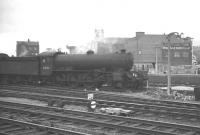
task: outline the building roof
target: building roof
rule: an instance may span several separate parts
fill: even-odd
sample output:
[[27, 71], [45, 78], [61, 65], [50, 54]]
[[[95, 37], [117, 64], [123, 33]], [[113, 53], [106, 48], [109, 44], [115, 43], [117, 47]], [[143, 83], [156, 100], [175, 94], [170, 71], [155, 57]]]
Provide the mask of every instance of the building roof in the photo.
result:
[[21, 44], [30, 45], [39, 45], [39, 42], [35, 41], [17, 41], [17, 45]]
[[[167, 43], [167, 35], [165, 34], [146, 34], [143, 32], [136, 32], [136, 36], [131, 38], [126, 38], [128, 37], [122, 38], [124, 37], [110, 37], [104, 38], [99, 42], [101, 42], [108, 45], [118, 44], [122, 44], [126, 43], [130, 41], [136, 40], [140, 40], [147, 41], [152, 44], [159, 43]], [[180, 38], [172, 37], [170, 41], [173, 43], [179, 43], [177, 44], [182, 43], [184, 45], [183, 43], [186, 43], [191, 42], [191, 38], [188, 37], [184, 38]]]
[[113, 44], [117, 44], [115, 43], [119, 44], [127, 42], [128, 39], [131, 39], [129, 38], [115, 37], [106, 37], [108, 38], [103, 38], [101, 42], [105, 43], [106, 44], [111, 44], [109, 45]]

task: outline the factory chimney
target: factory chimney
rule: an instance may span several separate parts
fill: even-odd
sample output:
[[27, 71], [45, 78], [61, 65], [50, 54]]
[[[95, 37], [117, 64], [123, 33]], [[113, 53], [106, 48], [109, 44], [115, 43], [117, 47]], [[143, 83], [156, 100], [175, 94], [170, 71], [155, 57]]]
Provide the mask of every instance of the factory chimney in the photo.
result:
[[136, 38], [137, 38], [141, 37], [145, 35], [145, 32], [136, 32]]

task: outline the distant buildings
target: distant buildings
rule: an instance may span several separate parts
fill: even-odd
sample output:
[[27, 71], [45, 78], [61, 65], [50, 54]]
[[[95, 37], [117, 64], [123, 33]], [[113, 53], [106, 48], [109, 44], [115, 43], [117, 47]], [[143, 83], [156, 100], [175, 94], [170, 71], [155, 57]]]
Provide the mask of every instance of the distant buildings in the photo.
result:
[[[135, 68], [144, 69], [155, 69], [159, 71], [160, 72], [165, 72], [167, 69], [167, 64], [168, 52], [166, 35], [164, 34], [162, 35], [146, 34], [143, 32], [136, 32], [136, 37], [130, 38], [104, 38], [100, 41], [98, 41], [97, 46], [97, 53], [101, 54], [110, 53], [120, 52], [120, 50], [124, 49], [128, 52], [132, 53], [134, 56], [134, 60]], [[191, 65], [192, 63], [192, 42], [190, 38], [172, 38], [171, 43], [171, 62], [172, 66], [185, 65]]]
[[76, 54], [77, 52], [76, 48], [77, 50], [77, 47], [75, 46], [71, 46], [67, 45], [66, 47], [69, 51], [70, 54]]
[[16, 56], [19, 57], [35, 56], [39, 54], [39, 42], [31, 41], [28, 39], [28, 41], [17, 41], [16, 50]]
[[193, 58], [194, 61], [194, 63], [196, 59], [196, 64], [200, 64], [200, 46], [193, 46], [193, 53], [194, 57], [193, 55], [194, 60]]

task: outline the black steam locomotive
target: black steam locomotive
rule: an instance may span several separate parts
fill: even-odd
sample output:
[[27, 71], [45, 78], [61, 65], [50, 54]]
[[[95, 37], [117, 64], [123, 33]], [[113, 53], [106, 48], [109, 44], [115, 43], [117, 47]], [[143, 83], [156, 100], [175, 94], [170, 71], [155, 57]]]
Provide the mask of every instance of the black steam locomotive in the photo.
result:
[[133, 64], [133, 56], [129, 53], [119, 53], [99, 55], [100, 54], [95, 54], [91, 51], [88, 51], [87, 54], [67, 54], [59, 52], [46, 52], [42, 53], [37, 56], [33, 57], [10, 57], [4, 54], [0, 54], [0, 83], [7, 84], [5, 83], [36, 84], [55, 84], [73, 86], [78, 86], [89, 87], [87, 86], [95, 87], [110, 86], [118, 88], [132, 88], [136, 89], [143, 86], [146, 79], [143, 73], [131, 71]]

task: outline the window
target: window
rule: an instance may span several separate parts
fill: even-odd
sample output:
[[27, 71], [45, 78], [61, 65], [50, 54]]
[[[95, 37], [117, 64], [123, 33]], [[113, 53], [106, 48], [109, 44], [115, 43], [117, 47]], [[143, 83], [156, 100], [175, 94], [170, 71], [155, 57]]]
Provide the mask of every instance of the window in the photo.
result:
[[51, 62], [51, 58], [49, 57], [47, 57], [46, 60], [47, 63], [50, 63]]
[[43, 70], [49, 70], [51, 68], [48, 66], [43, 66], [43, 68], [42, 66]]
[[163, 53], [163, 57], [168, 57], [168, 52], [166, 51], [161, 52]]
[[183, 52], [182, 56], [185, 57], [189, 57], [189, 52]]
[[140, 49], [138, 52], [138, 55], [141, 55], [142, 53], [142, 51]]
[[45, 58], [41, 61], [44, 63], [46, 62]]
[[174, 52], [174, 57], [179, 58], [180, 56], [180, 52]]

